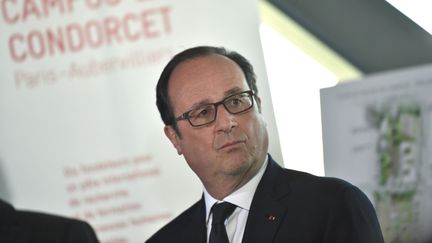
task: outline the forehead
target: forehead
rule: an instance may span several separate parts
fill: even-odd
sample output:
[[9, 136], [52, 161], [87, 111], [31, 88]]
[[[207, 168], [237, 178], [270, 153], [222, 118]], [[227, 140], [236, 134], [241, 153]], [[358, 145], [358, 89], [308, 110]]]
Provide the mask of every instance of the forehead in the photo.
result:
[[197, 103], [210, 102], [215, 102], [226, 96], [228, 91], [233, 90], [247, 90], [248, 86], [243, 72], [239, 66], [233, 61], [225, 56], [217, 55], [211, 55], [191, 59], [180, 63], [173, 71], [169, 81], [168, 92], [174, 111], [178, 110], [182, 110], [190, 108]]

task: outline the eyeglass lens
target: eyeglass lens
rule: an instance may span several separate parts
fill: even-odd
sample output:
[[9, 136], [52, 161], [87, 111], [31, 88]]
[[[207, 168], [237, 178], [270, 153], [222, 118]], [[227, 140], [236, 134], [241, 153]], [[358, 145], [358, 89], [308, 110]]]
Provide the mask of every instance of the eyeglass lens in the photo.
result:
[[217, 111], [217, 105], [223, 104], [226, 110], [232, 114], [237, 114], [242, 112], [252, 107], [253, 103], [251, 94], [247, 92], [244, 92], [239, 94], [228, 97], [222, 101], [214, 104], [210, 104], [202, 106], [190, 111], [188, 115], [188, 118], [192, 126], [201, 126], [212, 122], [216, 119]]

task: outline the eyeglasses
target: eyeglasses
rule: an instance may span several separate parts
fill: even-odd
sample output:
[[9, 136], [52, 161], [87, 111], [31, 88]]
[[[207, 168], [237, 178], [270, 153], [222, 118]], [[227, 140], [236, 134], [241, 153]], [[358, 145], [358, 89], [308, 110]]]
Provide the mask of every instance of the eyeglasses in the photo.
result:
[[214, 103], [206, 104], [190, 110], [184, 113], [175, 119], [176, 122], [182, 120], [188, 120], [192, 127], [197, 127], [203, 126], [215, 122], [217, 115], [218, 106], [222, 104], [229, 113], [234, 114], [238, 114], [248, 110], [253, 107], [253, 100], [254, 92], [250, 90], [231, 95], [218, 102]]

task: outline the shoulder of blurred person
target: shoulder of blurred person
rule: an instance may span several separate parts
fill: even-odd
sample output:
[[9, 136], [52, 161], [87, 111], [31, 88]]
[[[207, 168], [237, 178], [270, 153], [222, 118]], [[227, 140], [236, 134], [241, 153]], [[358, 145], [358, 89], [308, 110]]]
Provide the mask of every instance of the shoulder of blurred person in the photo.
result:
[[28, 243], [26, 242], [38, 243], [95, 243], [99, 242], [95, 233], [91, 226], [87, 223], [83, 221], [39, 212], [17, 210], [10, 204], [0, 199], [0, 243]]

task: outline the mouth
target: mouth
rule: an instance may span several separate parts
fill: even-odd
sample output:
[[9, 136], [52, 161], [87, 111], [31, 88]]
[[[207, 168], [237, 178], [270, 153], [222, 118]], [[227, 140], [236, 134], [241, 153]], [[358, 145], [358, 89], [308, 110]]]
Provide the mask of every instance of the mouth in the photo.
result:
[[225, 143], [218, 149], [220, 150], [225, 150], [234, 148], [244, 143], [244, 141], [239, 140], [237, 141], [233, 141]]

